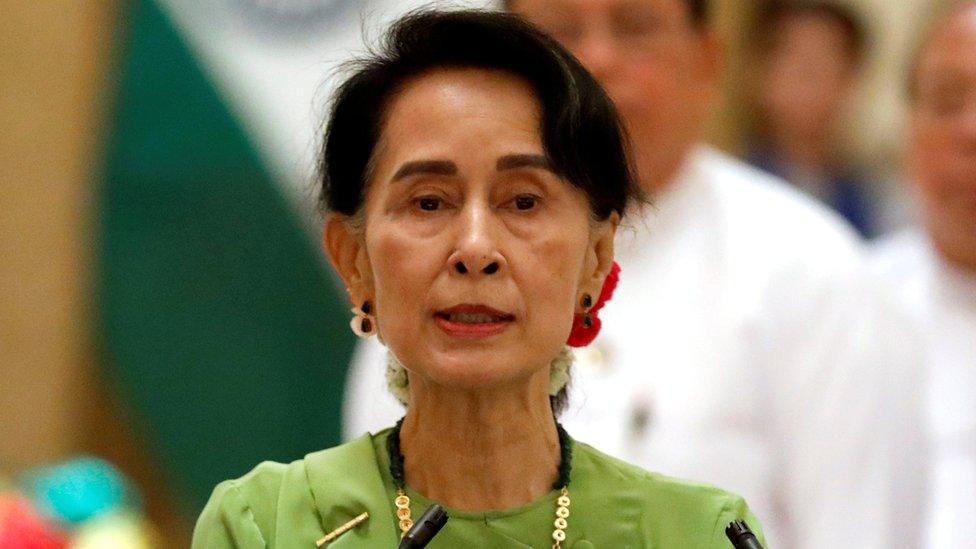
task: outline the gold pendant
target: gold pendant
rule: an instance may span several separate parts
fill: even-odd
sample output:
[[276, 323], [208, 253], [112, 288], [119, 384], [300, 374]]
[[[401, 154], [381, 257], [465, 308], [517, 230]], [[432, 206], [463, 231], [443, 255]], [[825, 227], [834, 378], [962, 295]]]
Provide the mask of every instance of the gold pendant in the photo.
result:
[[552, 534], [554, 542], [551, 549], [561, 549], [561, 544], [566, 538], [566, 529], [568, 525], [569, 509], [571, 502], [567, 486], [563, 487], [557, 500], [556, 517], [554, 521], [555, 528]]
[[394, 499], [394, 503], [397, 509], [396, 513], [399, 523], [399, 527], [401, 531], [401, 538], [412, 528], [413, 522], [411, 517], [410, 502], [409, 498], [402, 489], [398, 489], [396, 498]]

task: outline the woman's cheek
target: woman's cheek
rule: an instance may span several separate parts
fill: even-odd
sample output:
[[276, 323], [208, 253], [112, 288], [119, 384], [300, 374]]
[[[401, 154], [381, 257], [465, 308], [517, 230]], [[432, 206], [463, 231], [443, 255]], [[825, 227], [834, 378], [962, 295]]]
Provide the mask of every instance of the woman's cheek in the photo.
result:
[[425, 247], [422, 242], [396, 234], [384, 232], [375, 234], [375, 238], [368, 239], [367, 243], [373, 269], [377, 306], [380, 323], [384, 330], [384, 337], [390, 337], [385, 332], [389, 329], [397, 329], [401, 326], [417, 326], [416, 319], [424, 314], [422, 301], [432, 283], [431, 273], [436, 271], [436, 267], [430, 264], [432, 260], [429, 247]]
[[580, 251], [581, 245], [573, 239], [557, 239], [538, 240], [526, 256], [533, 258], [527, 274], [535, 281], [532, 285], [532, 296], [528, 297], [529, 302], [539, 305], [539, 321], [560, 332], [565, 331], [567, 336], [572, 323], [575, 307], [578, 274], [583, 257]]

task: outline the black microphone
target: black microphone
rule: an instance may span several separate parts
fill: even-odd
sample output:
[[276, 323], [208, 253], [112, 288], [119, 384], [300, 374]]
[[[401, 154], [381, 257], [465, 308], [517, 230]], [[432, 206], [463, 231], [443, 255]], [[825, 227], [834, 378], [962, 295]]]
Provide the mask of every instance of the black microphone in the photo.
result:
[[438, 532], [441, 530], [448, 520], [448, 515], [439, 504], [432, 504], [424, 513], [420, 518], [408, 531], [401, 540], [398, 549], [418, 549], [426, 547]]
[[753, 532], [752, 532], [744, 521], [734, 521], [729, 524], [725, 531], [727, 536], [735, 549], [764, 549]]

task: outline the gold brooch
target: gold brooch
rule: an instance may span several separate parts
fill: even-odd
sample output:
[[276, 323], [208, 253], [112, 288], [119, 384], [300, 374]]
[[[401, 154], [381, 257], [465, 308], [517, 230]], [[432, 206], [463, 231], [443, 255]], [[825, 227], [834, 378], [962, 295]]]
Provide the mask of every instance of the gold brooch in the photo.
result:
[[333, 541], [343, 534], [354, 528], [369, 518], [369, 512], [363, 512], [363, 513], [332, 531], [316, 542], [316, 547], [322, 548], [321, 547]]

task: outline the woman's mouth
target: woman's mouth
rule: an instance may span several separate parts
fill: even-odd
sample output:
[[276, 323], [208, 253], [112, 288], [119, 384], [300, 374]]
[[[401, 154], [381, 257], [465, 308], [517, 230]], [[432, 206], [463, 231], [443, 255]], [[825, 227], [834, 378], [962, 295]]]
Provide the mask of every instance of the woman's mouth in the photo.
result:
[[457, 337], [474, 338], [488, 337], [504, 331], [515, 319], [514, 315], [502, 312], [484, 305], [472, 305], [466, 304], [435, 312], [435, 321], [440, 328], [449, 334]]

